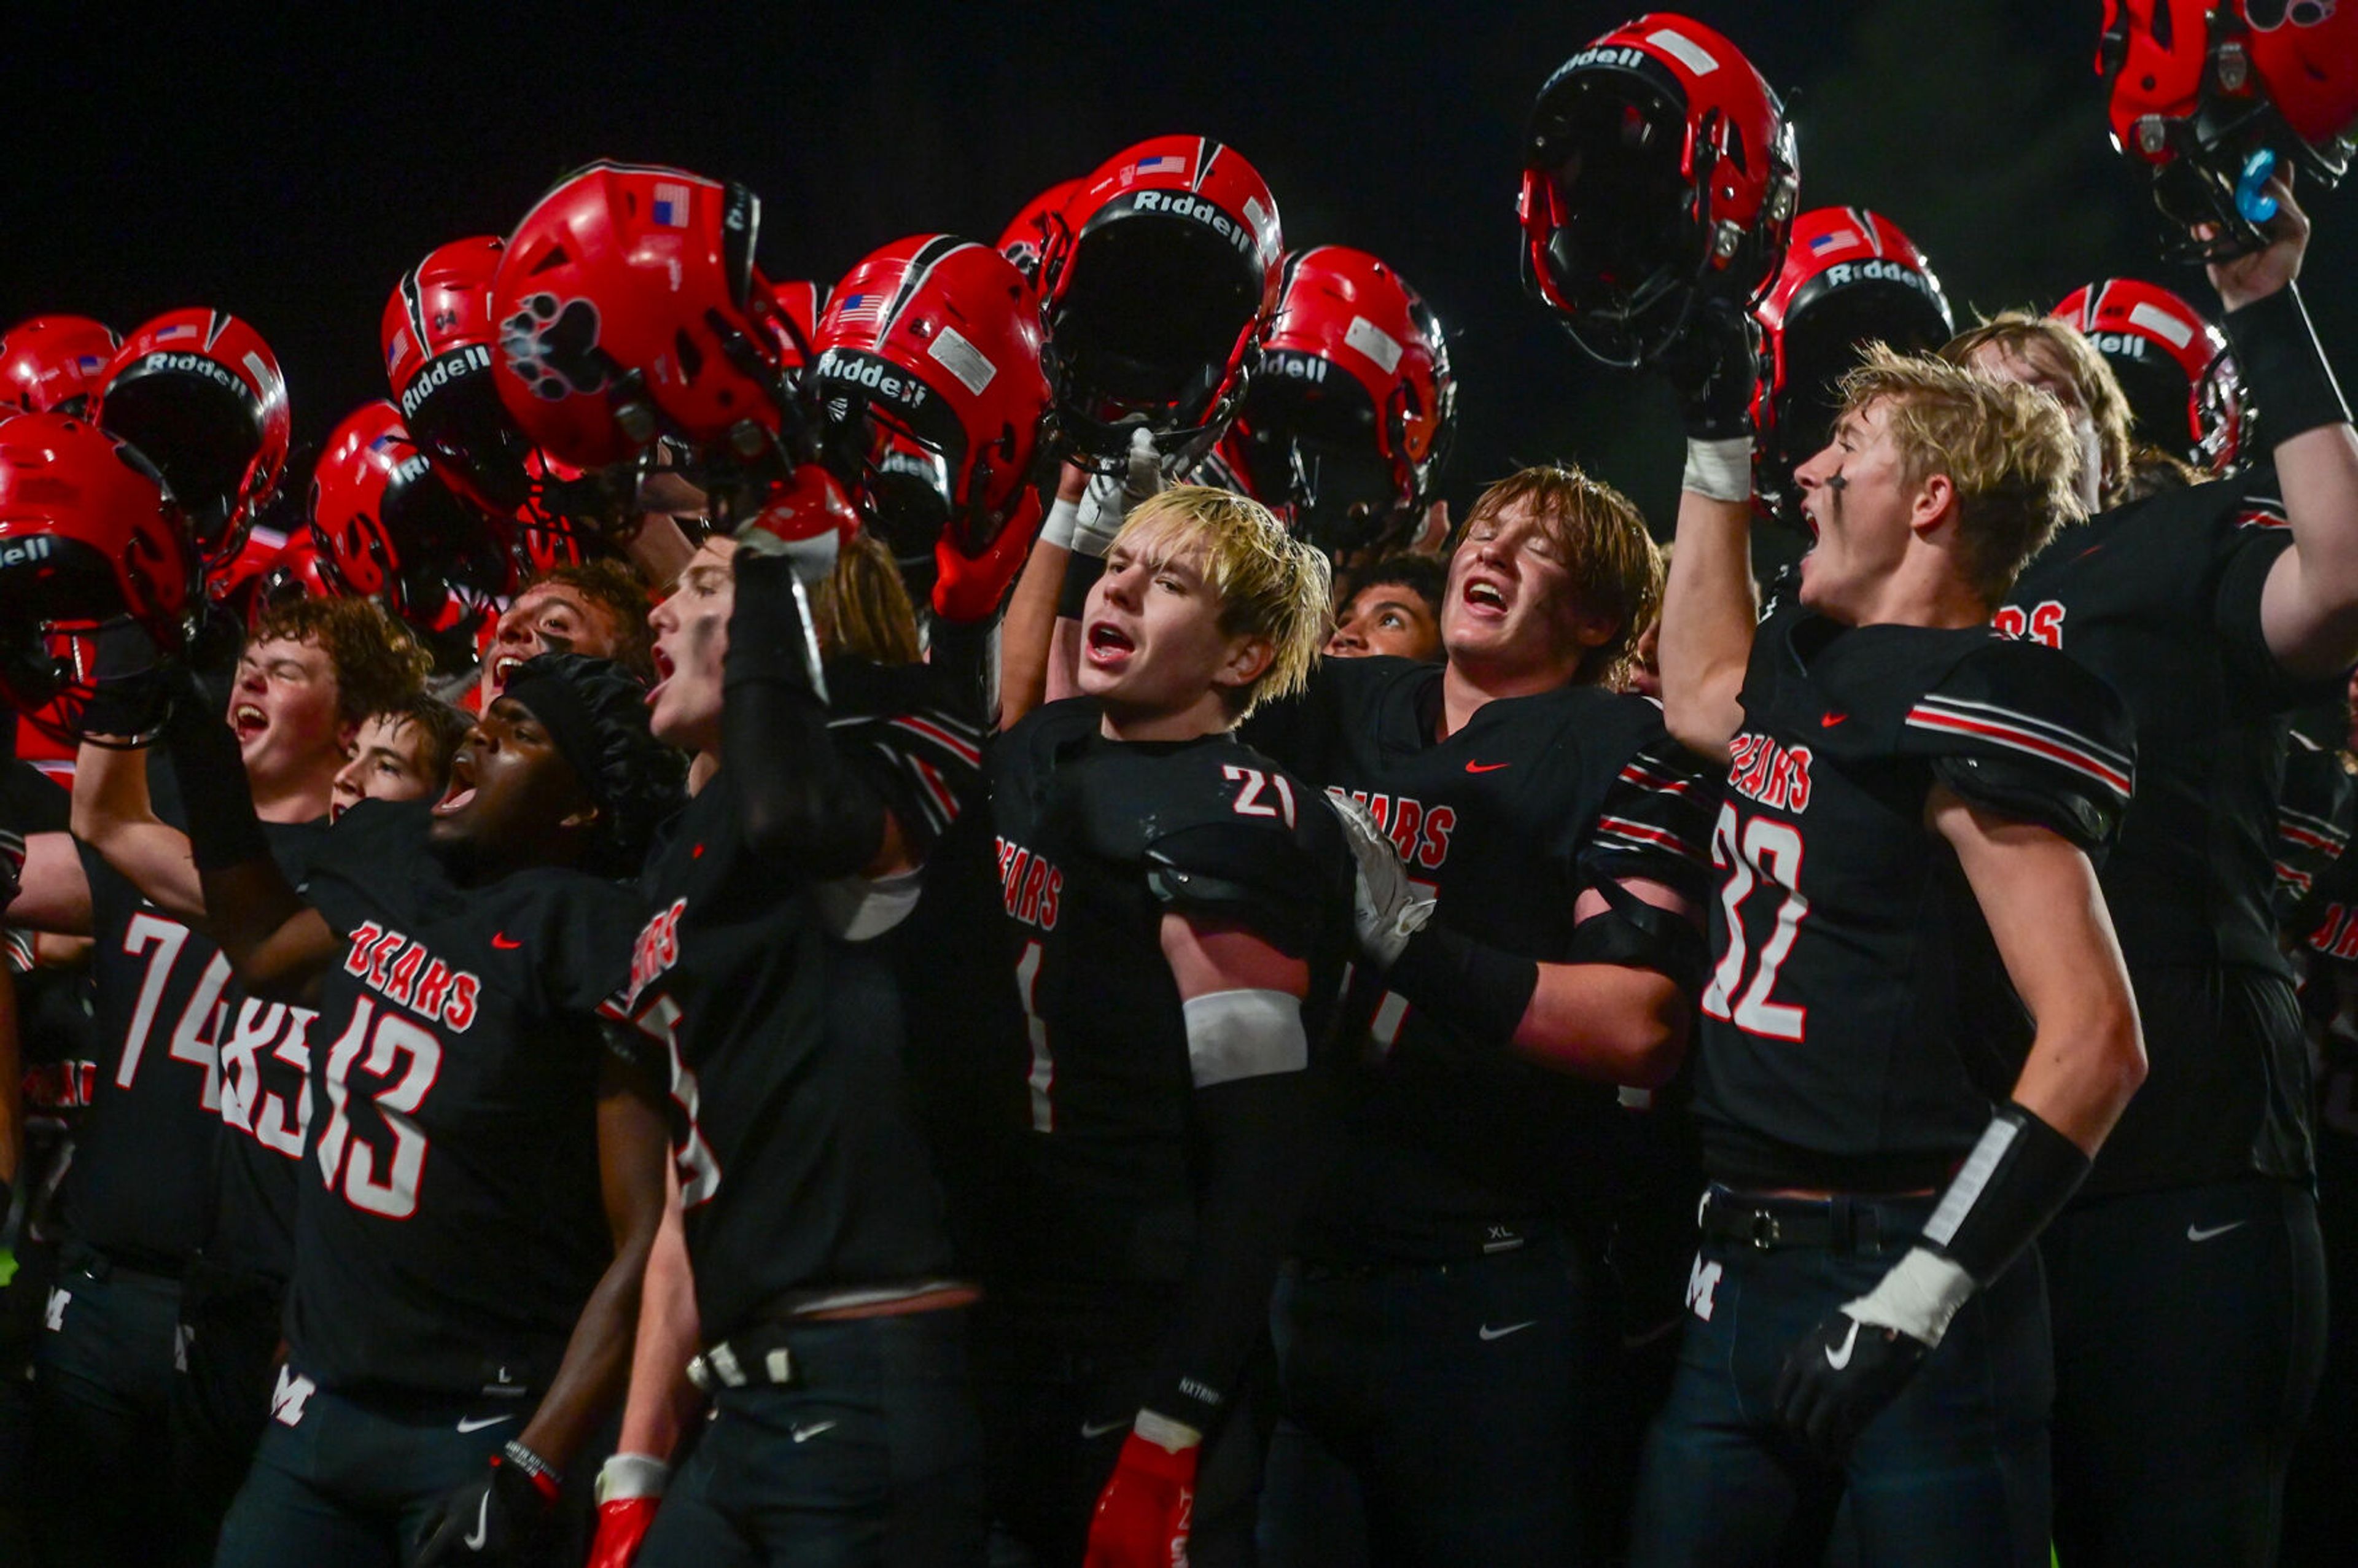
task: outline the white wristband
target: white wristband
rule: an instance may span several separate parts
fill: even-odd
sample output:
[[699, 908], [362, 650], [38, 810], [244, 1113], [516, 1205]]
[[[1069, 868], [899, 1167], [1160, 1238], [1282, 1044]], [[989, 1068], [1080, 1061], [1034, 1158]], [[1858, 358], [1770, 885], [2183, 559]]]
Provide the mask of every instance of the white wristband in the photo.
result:
[[1843, 1311], [1862, 1324], [1895, 1330], [1931, 1346], [1937, 1346], [1953, 1316], [1974, 1292], [1975, 1283], [1962, 1266], [1922, 1247], [1914, 1247], [1893, 1267], [1867, 1295], [1844, 1304]]
[[645, 1454], [618, 1453], [609, 1456], [600, 1470], [595, 1487], [595, 1500], [600, 1504], [610, 1501], [664, 1496], [670, 1468], [664, 1461]]
[[1713, 440], [1688, 438], [1682, 489], [1713, 500], [1732, 503], [1748, 502], [1752, 494], [1752, 441], [1748, 436]]
[[1194, 1427], [1149, 1409], [1141, 1409], [1135, 1419], [1132, 1429], [1135, 1435], [1175, 1454], [1200, 1445], [1203, 1434]]
[[1037, 538], [1037, 543], [1070, 550], [1078, 514], [1077, 501], [1059, 497], [1051, 506]]

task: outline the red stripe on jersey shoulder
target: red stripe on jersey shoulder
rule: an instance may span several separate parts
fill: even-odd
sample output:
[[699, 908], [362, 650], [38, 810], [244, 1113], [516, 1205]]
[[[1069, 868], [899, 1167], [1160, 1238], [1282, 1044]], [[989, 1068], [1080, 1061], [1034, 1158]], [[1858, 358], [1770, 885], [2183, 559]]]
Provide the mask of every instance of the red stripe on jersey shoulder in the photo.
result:
[[946, 721], [911, 714], [895, 717], [890, 721], [891, 725], [929, 741], [956, 756], [971, 767], [979, 767], [982, 762], [979, 745], [955, 733]]
[[2071, 733], [2054, 726], [2052, 735], [2040, 732], [2017, 720], [2028, 716], [1999, 717], [2005, 711], [1976, 704], [1977, 712], [1963, 712], [1927, 698], [1912, 708], [1905, 721], [1909, 726], [1946, 733], [1969, 735], [2060, 763], [2106, 786], [2125, 800], [2132, 793], [2132, 780], [2127, 772], [2087, 743], [2061, 739]]

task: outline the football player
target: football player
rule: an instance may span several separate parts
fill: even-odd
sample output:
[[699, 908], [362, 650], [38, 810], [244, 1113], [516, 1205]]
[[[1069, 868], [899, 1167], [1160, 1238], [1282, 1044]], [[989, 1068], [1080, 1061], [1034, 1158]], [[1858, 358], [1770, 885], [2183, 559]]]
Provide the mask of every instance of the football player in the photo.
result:
[[1439, 660], [1443, 652], [1439, 623], [1444, 592], [1444, 571], [1439, 562], [1422, 555], [1399, 554], [1385, 557], [1351, 575], [1351, 594], [1338, 613], [1324, 651], [1330, 657], [1358, 657], [1379, 654], [1426, 662]]
[[650, 674], [647, 591], [630, 568], [611, 560], [600, 559], [554, 568], [521, 589], [500, 614], [481, 662], [477, 692], [480, 711], [487, 711], [514, 671], [533, 656], [548, 653], [574, 653], [589, 657], [615, 659], [642, 678]]
[[450, 762], [472, 720], [463, 711], [422, 692], [370, 715], [357, 730], [350, 762], [334, 777], [330, 807], [331, 819], [362, 799], [406, 800], [441, 796], [447, 784]]
[[[2323, 1346], [2323, 1292], [2309, 1119], [2309, 1082], [2297, 1002], [2270, 916], [2277, 806], [2290, 710], [2332, 696], [2358, 651], [2358, 438], [2294, 287], [2310, 231], [2281, 177], [2266, 249], [2210, 265], [2227, 334], [2272, 450], [2234, 477], [2115, 506], [2062, 535], [2027, 568], [1999, 610], [1999, 629], [2062, 651], [2116, 687], [2137, 723], [2140, 787], [2103, 877], [2147, 1031], [2152, 1072], [2080, 1197], [2045, 1240], [2056, 1337], [2057, 1539], [2065, 1555], [2096, 1563], [2272, 1563], [2286, 1460], [2309, 1405]], [[2054, 388], [2088, 438], [2092, 415], [2124, 404], [2102, 360], [2063, 322], [2036, 328], [2003, 321], [1960, 336], [1943, 354], [1979, 372]]]
[[[643, 1331], [624, 1448], [601, 1476], [598, 1563], [778, 1562], [851, 1534], [892, 1563], [958, 1564], [979, 1558], [984, 1526], [979, 1435], [967, 1391], [962, 1308], [975, 1292], [953, 1278], [941, 1199], [903, 1077], [900, 986], [871, 942], [910, 911], [932, 845], [978, 784], [980, 735], [968, 719], [925, 701], [927, 670], [914, 663], [914, 621], [887, 553], [853, 545], [839, 557], [817, 628], [805, 620], [788, 561], [709, 540], [653, 619], [659, 681], [651, 697], [654, 732], [697, 756], [695, 797], [670, 830], [641, 883], [652, 912], [609, 1014], [660, 1052], [671, 1090], [675, 1162], [692, 1294]], [[702, 1342], [692, 1373], [716, 1409], [686, 1470], [666, 1487], [665, 1422], [636, 1419]], [[845, 657], [815, 669], [809, 648], [906, 654], [898, 668]], [[667, 1363], [648, 1346], [667, 1333], [679, 1346]], [[634, 1560], [626, 1538], [654, 1523]]]
[[2073, 1190], [2144, 1071], [2136, 1013], [2090, 858], [2109, 840], [2133, 784], [2125, 710], [2102, 682], [2043, 648], [1997, 636], [1988, 620], [2018, 568], [2077, 507], [2078, 446], [2053, 400], [1877, 348], [1848, 380], [1832, 445], [1796, 470], [1816, 545], [1802, 562], [1798, 599], [1755, 625], [1748, 558], [1750, 356], [1741, 322], [1707, 320], [1711, 347], [1678, 362], [1690, 429], [1688, 470], [1660, 642], [1666, 716], [1674, 735], [1731, 764], [1713, 842], [1722, 882], [1695, 1084], [1708, 1187], [1677, 1380], [1648, 1443], [1632, 1549], [1638, 1563], [1766, 1563], [1822, 1552], [1835, 1506], [1845, 1502], [1863, 1562], [2029, 1564], [2047, 1561], [2047, 1322], [2033, 1238]]
[[1006, 943], [1029, 1050], [1018, 1116], [1022, 1192], [1010, 1205], [978, 1327], [978, 1374], [997, 1519], [1042, 1563], [1117, 1568], [1249, 1562], [1261, 1448], [1244, 1399], [1248, 1364], [1264, 1335], [1270, 1290], [1316, 1164], [1323, 1058], [1350, 938], [1351, 860], [1339, 827], [1314, 789], [1235, 741], [1230, 730], [1259, 699], [1297, 688], [1314, 657], [1325, 611], [1326, 563], [1255, 503], [1220, 491], [1183, 485], [1130, 512], [1085, 601], [1078, 697], [1042, 706], [997, 739], [989, 760]]
[[[1570, 469], [1541, 466], [1492, 484], [1466, 515], [1440, 604], [1441, 663], [1331, 659], [1314, 671], [1303, 696], [1255, 716], [1246, 736], [1314, 786], [1360, 804], [1433, 906], [1422, 929], [1394, 933], [1362, 966], [1346, 1016], [1360, 1052], [1347, 1146], [1312, 1210], [1273, 1307], [1283, 1407], [1265, 1515], [1272, 1556], [1283, 1563], [1341, 1562], [1336, 1542], [1363, 1525], [1379, 1562], [1531, 1563], [1600, 1560], [1605, 1487], [1579, 1456], [1608, 1426], [1615, 1294], [1604, 1262], [1613, 1201], [1636, 1182], [1649, 1132], [1620, 1106], [1670, 1082], [1680, 1063], [1701, 970], [1708, 785], [1664, 733], [1657, 706], [1614, 691], [1638, 631], [1652, 618], [1661, 579], [1656, 551], [1634, 506], [1609, 488]], [[1671, 1199], [1666, 1229], [1693, 1206], [1692, 1186]]]
[[[223, 1098], [223, 1069], [240, 1062], [233, 1021], [257, 1023], [211, 941], [189, 928], [197, 891], [184, 853], [166, 856], [172, 878], [151, 898], [106, 860], [98, 827], [85, 816], [81, 835], [34, 834], [12, 921], [38, 930], [96, 936], [96, 1001], [106, 1051], [59, 1200], [66, 1232], [37, 1379], [42, 1496], [61, 1500], [45, 1522], [52, 1552], [70, 1556], [125, 1541], [186, 1540], [199, 1556], [208, 1552], [226, 1495], [200, 1480], [230, 1442], [202, 1413], [228, 1400], [240, 1368], [228, 1314], [210, 1314], [233, 1277], [284, 1275], [283, 1237], [293, 1190], [293, 1133], [268, 1148], [249, 1120], [243, 1074]], [[427, 660], [406, 632], [365, 600], [307, 600], [265, 616], [239, 662], [224, 724], [267, 816], [272, 848], [296, 867], [326, 816], [333, 782], [362, 718], [416, 691]], [[85, 747], [94, 790], [128, 780], [146, 800], [143, 756]], [[187, 1517], [170, 1527], [152, 1511], [173, 1494], [154, 1480], [192, 1462]], [[92, 1506], [87, 1488], [121, 1476], [134, 1496]], [[256, 1336], [271, 1336], [276, 1314], [266, 1305], [242, 1319]], [[300, 1083], [301, 1031], [293, 1029], [283, 1066]], [[193, 1353], [188, 1329], [202, 1320], [222, 1325]], [[243, 1138], [221, 1138], [225, 1115]]]
[[645, 732], [639, 684], [609, 662], [554, 654], [525, 664], [453, 759], [453, 792], [438, 805], [362, 802], [314, 847], [302, 894], [265, 854], [250, 793], [222, 736], [179, 717], [165, 731], [187, 804], [205, 923], [255, 996], [321, 1013], [307, 1148], [318, 1180], [299, 1182], [286, 1344], [261, 1449], [222, 1530], [220, 1562], [497, 1560], [527, 1559], [550, 1524], [563, 1468], [622, 1385], [644, 1260], [663, 1205], [661, 1131], [652, 1087], [598, 1045], [592, 1011], [629, 946], [631, 896], [607, 879], [628, 872], [670, 800], [676, 767]]

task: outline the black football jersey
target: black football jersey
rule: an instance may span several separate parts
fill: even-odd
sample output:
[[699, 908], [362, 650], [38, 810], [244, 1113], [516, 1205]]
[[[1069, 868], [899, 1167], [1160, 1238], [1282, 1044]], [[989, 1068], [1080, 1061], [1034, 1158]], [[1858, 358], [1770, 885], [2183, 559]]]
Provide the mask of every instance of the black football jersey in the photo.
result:
[[2101, 680], [2050, 650], [1982, 629], [1940, 630], [1892, 625], [1847, 628], [1795, 608], [1778, 612], [1758, 628], [1712, 847], [1721, 891], [1712, 914], [1713, 974], [1705, 992], [1695, 1103], [1709, 1174], [1738, 1188], [1896, 1192], [1939, 1186], [1978, 1138], [2016, 1078], [2031, 1030], [1954, 854], [1924, 820], [1927, 797], [1936, 782], [1987, 810], [2040, 824], [2096, 855], [2107, 845], [2136, 781], [2133, 735], [2124, 705]]
[[[81, 846], [81, 857], [91, 891], [99, 1056], [92, 1078], [92, 1098], [76, 1132], [75, 1152], [60, 1190], [60, 1215], [71, 1234], [128, 1266], [176, 1273], [211, 1239], [217, 1210], [216, 1162], [222, 1104], [224, 1026], [244, 1000], [217, 944], [148, 902], [93, 850]], [[264, 832], [283, 869], [296, 878], [323, 824], [265, 824]]]
[[[2266, 647], [2258, 611], [2266, 577], [2291, 541], [2273, 470], [2262, 466], [2236, 478], [2157, 495], [2064, 531], [2022, 575], [1998, 618], [1999, 630], [2061, 649], [2115, 687], [2136, 723], [2139, 770], [2136, 795], [2102, 876], [2133, 982], [2158, 968], [2243, 966], [2284, 977], [2271, 901], [2288, 711], [2335, 688], [2284, 676]], [[2089, 1191], [2116, 1191], [2262, 1172], [2299, 1178], [2308, 1170], [2301, 1044], [2297, 1037], [2223, 1046], [2222, 1020], [2174, 1005], [2141, 1009], [2149, 1072], [2099, 1157]]]
[[306, 894], [349, 946], [326, 974], [312, 1040], [310, 1163], [298, 1184], [296, 1262], [286, 1313], [291, 1364], [326, 1388], [399, 1390], [452, 1397], [538, 1391], [556, 1369], [582, 1304], [613, 1255], [600, 1191], [595, 1107], [603, 1038], [595, 1010], [626, 969], [641, 905], [631, 890], [573, 871], [537, 868], [469, 890], [455, 886], [426, 843], [427, 806], [364, 801], [347, 811], [314, 853]]
[[[629, 982], [606, 1011], [651, 1045], [658, 1077], [669, 1085], [675, 1152], [705, 1338], [720, 1339], [780, 1305], [918, 1283], [945, 1272], [951, 1261], [940, 1195], [903, 1076], [906, 1031], [891, 947], [830, 934], [866, 924], [849, 883], [812, 886], [744, 841], [733, 772], [724, 765], [669, 827], [640, 881], [650, 913], [633, 950]], [[980, 737], [926, 667], [830, 663], [830, 739], [883, 796], [914, 854], [923, 859], [979, 788]]]
[[[1321, 788], [1361, 801], [1391, 836], [1413, 878], [1437, 897], [1436, 921], [1482, 942], [1544, 962], [1570, 959], [1577, 897], [1600, 881], [1654, 880], [1703, 905], [1714, 784], [1664, 730], [1659, 707], [1643, 697], [1580, 686], [1485, 703], [1461, 730], [1438, 740], [1444, 670], [1437, 665], [1377, 657], [1324, 661], [1304, 695], [1255, 715], [1246, 737]], [[1448, 1022], [1413, 1008], [1367, 972], [1356, 978], [1347, 1016], [1364, 1071], [1354, 1075], [1350, 1149], [1317, 1202], [1303, 1240], [1306, 1250], [1334, 1256], [1451, 1256], [1475, 1245], [1511, 1244], [1524, 1227], [1545, 1217], [1595, 1222], [1618, 1182], [1632, 1127], [1612, 1086], [1577, 1079], [1462, 1040]]]
[[1244, 926], [1311, 968], [1303, 1018], [1315, 1071], [1327, 1058], [1351, 938], [1352, 861], [1339, 824], [1317, 792], [1226, 733], [1175, 742], [1114, 742], [1101, 737], [1098, 705], [1080, 697], [1044, 705], [996, 740], [988, 759], [1005, 943], [1028, 1045], [1018, 1159], [1022, 1162], [1023, 1199], [1010, 1206], [1008, 1268], [1031, 1281], [1158, 1282], [1180, 1280], [1195, 1246], [1198, 1188], [1195, 1082], [1181, 998], [1159, 935], [1166, 913], [1196, 913]]
[[2307, 899], [2317, 878], [2339, 860], [2347, 849], [2353, 822], [2358, 822], [2358, 790], [2340, 752], [2333, 745], [2318, 741], [2296, 728], [2288, 738], [2284, 781], [2277, 815], [2274, 901], [2284, 934], [2296, 941], [2307, 935], [2292, 915]]

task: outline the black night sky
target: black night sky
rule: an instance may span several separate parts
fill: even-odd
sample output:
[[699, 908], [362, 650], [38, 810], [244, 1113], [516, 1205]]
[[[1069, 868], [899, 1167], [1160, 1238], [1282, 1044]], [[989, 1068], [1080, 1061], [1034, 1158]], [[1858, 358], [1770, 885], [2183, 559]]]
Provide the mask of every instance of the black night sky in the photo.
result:
[[[246, 315], [276, 347], [288, 373], [299, 444], [383, 388], [376, 333], [384, 298], [398, 274], [435, 244], [470, 232], [505, 232], [555, 177], [597, 155], [674, 163], [750, 184], [765, 198], [761, 261], [773, 276], [833, 280], [871, 248], [910, 232], [950, 231], [990, 241], [1029, 197], [1152, 133], [1210, 134], [1243, 150], [1275, 189], [1289, 244], [1345, 242], [1381, 254], [1421, 287], [1455, 331], [1464, 424], [1446, 492], [1457, 502], [1518, 461], [1572, 457], [1623, 485], [1666, 527], [1679, 466], [1668, 394], [1585, 363], [1518, 283], [1513, 206], [1527, 104], [1553, 65], [1635, 8], [1595, 0], [1452, 0], [1439, 4], [749, 6], [239, 7], [233, 22], [200, 5], [140, 19], [38, 5], [11, 13], [4, 70], [11, 138], [0, 321], [49, 309], [89, 312], [125, 330], [163, 308], [204, 303]], [[2098, 0], [1688, 0], [1685, 11], [1733, 36], [1786, 97], [1799, 126], [1804, 206], [1864, 203], [1897, 221], [1927, 252], [1962, 309], [2047, 304], [2092, 276], [2135, 273], [2217, 307], [2200, 274], [2155, 261], [2153, 212], [2132, 167], [2109, 149], [2093, 58]], [[2358, 195], [2308, 192], [2318, 230], [2304, 283], [2330, 352], [2358, 366]]]

